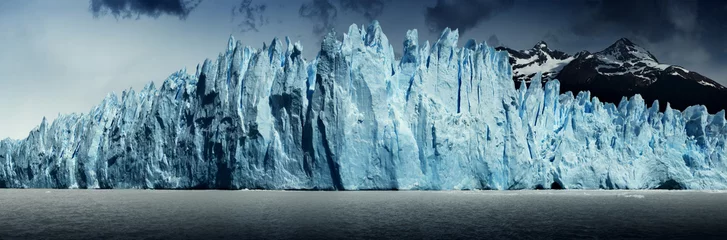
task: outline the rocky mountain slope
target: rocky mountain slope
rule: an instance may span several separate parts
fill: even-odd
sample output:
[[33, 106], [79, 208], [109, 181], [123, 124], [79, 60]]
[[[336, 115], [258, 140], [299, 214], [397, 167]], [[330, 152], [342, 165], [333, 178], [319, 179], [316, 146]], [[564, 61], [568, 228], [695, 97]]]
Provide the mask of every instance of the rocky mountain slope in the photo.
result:
[[[543, 80], [558, 79], [561, 83], [561, 89], [562, 93], [569, 91], [576, 93], [583, 91], [589, 91], [593, 95], [606, 102], [620, 102], [624, 96], [629, 97], [639, 94], [649, 103], [658, 100], [662, 103], [669, 103], [675, 109], [683, 110], [692, 105], [705, 105], [710, 112], [714, 113], [727, 108], [727, 88], [712, 80], [697, 73], [678, 66], [662, 64], [651, 53], [627, 39], [623, 38], [602, 51], [594, 53], [583, 51], [572, 56], [556, 50], [549, 49], [545, 43], [539, 42], [533, 49], [518, 51], [506, 48], [498, 48], [508, 52], [513, 69], [513, 79], [517, 85], [522, 81], [528, 82], [538, 72], [543, 73]], [[660, 110], [664, 111], [666, 106], [662, 105]]]

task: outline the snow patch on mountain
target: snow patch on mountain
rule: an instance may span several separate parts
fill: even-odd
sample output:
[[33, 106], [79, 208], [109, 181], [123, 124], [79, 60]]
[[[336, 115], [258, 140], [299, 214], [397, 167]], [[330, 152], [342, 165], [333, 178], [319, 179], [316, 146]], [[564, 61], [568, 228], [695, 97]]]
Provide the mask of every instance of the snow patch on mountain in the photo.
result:
[[544, 52], [545, 60], [541, 62], [534, 61], [538, 58], [537, 55], [532, 58], [525, 61], [520, 65], [524, 66], [512, 71], [516, 76], [532, 76], [538, 73], [544, 74], [545, 78], [549, 79], [557, 75], [558, 72], [566, 65], [571, 62], [574, 58], [570, 56], [564, 59], [556, 59], [551, 57], [546, 53]]
[[538, 73], [540, 73], [544, 82], [555, 77], [562, 68], [575, 58], [567, 54], [549, 49], [547, 43], [540, 41], [531, 49], [521, 51], [517, 51], [502, 47], [498, 49], [507, 51], [511, 57], [511, 63], [513, 67], [513, 74], [516, 81], [523, 81], [527, 83]]

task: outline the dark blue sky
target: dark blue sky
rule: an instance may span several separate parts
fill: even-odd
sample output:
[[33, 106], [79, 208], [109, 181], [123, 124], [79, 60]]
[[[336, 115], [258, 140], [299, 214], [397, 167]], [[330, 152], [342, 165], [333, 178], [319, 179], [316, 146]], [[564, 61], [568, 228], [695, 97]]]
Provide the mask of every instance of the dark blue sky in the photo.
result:
[[680, 65], [703, 74], [723, 84], [727, 84], [727, 2], [716, 0], [692, 1], [658, 0], [431, 0], [88, 0], [2, 0], [0, 4], [0, 83], [0, 108], [4, 114], [0, 121], [0, 137], [23, 138], [45, 116], [53, 120], [59, 113], [86, 112], [110, 92], [118, 93], [130, 87], [140, 89], [148, 82], [160, 83], [171, 73], [184, 67], [192, 69], [206, 58], [213, 58], [225, 48], [228, 37], [232, 35], [247, 45], [258, 47], [274, 38], [288, 36], [304, 45], [304, 56], [310, 59], [316, 55], [322, 35], [331, 28], [343, 33], [352, 22], [361, 25], [377, 18], [397, 53], [401, 51], [403, 39], [407, 29], [419, 29], [420, 41], [435, 41], [445, 26], [460, 30], [460, 45], [470, 38], [480, 41], [496, 42], [515, 49], [529, 48], [544, 39], [552, 48], [572, 53], [582, 50], [599, 51], [624, 36], [649, 50], [663, 63]]

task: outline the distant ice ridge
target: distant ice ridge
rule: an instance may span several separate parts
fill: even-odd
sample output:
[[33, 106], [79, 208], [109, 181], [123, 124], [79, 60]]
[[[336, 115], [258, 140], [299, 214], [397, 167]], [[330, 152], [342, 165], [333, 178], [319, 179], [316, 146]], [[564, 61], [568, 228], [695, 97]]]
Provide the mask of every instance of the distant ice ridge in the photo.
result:
[[660, 188], [727, 189], [725, 111], [710, 116], [704, 106], [693, 106], [682, 112], [670, 108], [659, 113], [657, 101], [648, 107], [640, 96], [625, 98], [617, 105], [601, 102], [587, 92], [559, 94], [558, 80], [515, 89], [507, 53], [471, 40], [458, 48], [458, 32], [446, 28], [435, 44], [419, 43], [416, 30], [407, 31], [402, 60], [395, 60], [392, 48], [377, 21], [364, 28], [353, 24], [340, 42], [331, 33], [324, 38], [319, 56], [311, 62], [303, 60], [300, 45], [276, 39], [261, 49], [246, 47], [231, 37], [227, 50], [214, 61], [206, 60], [192, 75], [183, 70], [172, 74], [158, 89], [152, 82], [138, 93], [131, 90], [118, 96], [111, 94], [88, 113], [64, 115], [50, 123], [44, 119], [23, 141], [6, 140], [0, 141], [0, 187], [28, 188], [193, 188], [254, 189], [527, 189], [556, 186], [572, 189], [637, 189]]

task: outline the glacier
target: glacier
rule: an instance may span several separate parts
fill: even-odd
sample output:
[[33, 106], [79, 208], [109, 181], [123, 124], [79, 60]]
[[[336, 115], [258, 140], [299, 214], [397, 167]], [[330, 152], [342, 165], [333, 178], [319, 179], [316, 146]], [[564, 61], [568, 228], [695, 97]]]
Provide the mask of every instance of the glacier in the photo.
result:
[[381, 189], [434, 190], [562, 188], [571, 189], [727, 189], [727, 163], [725, 110], [711, 116], [704, 106], [692, 106], [683, 111], [668, 108], [659, 113], [659, 101], [649, 107], [639, 95], [623, 99], [617, 104], [601, 102], [587, 92], [560, 94], [560, 83], [554, 79], [542, 85], [538, 79], [515, 89], [507, 53], [470, 39], [460, 48], [458, 30], [445, 29], [435, 44], [419, 43], [417, 30], [407, 31], [401, 59], [395, 59], [393, 49], [378, 22], [364, 26], [352, 25], [340, 40], [333, 32], [324, 37], [317, 57], [311, 61], [304, 60], [300, 43], [277, 39], [259, 49], [243, 45], [231, 36], [227, 48], [214, 60], [205, 60], [192, 74], [183, 69], [171, 75], [158, 87], [152, 82], [138, 92], [130, 89], [119, 96], [111, 93], [88, 113], [63, 115], [51, 122], [45, 119], [22, 140], [0, 140], [0, 187], [11, 188], [262, 189], [355, 190]]

